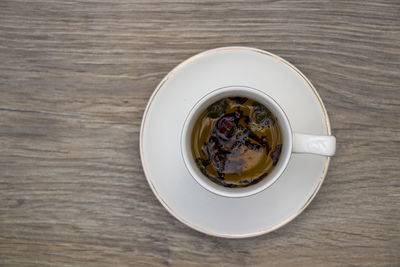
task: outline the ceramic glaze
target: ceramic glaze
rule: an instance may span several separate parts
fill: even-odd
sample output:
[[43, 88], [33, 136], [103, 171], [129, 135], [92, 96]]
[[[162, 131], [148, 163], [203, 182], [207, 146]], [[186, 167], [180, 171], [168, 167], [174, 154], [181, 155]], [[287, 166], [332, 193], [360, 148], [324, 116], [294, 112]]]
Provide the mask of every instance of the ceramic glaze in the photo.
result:
[[[215, 89], [235, 85], [246, 86], [258, 89], [275, 100], [285, 112], [293, 132], [306, 134], [307, 138], [311, 136], [329, 136], [331, 132], [328, 116], [320, 97], [308, 79], [295, 67], [283, 59], [269, 52], [249, 47], [224, 47], [203, 52], [188, 59], [173, 69], [160, 83], [151, 97], [144, 113], [140, 135], [140, 149], [143, 168], [150, 187], [162, 205], [177, 219], [191, 228], [210, 235], [228, 238], [242, 238], [255, 236], [271, 232], [291, 221], [305, 209], [317, 193], [326, 175], [330, 160], [328, 156], [305, 154], [291, 154], [287, 165], [282, 174], [273, 185], [258, 193], [246, 197], [236, 198], [223, 197], [211, 192], [198, 183], [185, 166], [181, 146], [182, 129], [188, 115], [199, 100], [212, 93]], [[294, 145], [292, 150], [322, 148], [306, 146], [298, 148]]]

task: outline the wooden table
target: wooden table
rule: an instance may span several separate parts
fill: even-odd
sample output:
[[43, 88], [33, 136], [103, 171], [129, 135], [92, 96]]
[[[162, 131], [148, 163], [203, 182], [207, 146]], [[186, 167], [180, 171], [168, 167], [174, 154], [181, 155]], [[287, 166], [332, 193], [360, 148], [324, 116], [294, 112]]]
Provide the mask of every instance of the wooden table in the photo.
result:
[[[400, 163], [400, 1], [162, 1], [124, 0], [64, 1], [42, 0], [35, 1], [1, 0], [0, 8], [0, 265], [36, 266], [74, 266], [173, 265], [180, 266], [225, 264], [286, 266], [400, 265]], [[230, 240], [207, 236], [190, 229], [172, 217], [154, 197], [145, 179], [140, 162], [138, 141], [141, 118], [147, 102], [156, 85], [170, 69], [189, 56], [204, 50], [229, 45], [254, 46], [278, 54], [298, 67], [314, 84], [326, 105], [337, 140], [337, 152], [321, 190], [306, 211], [285, 227], [264, 236], [241, 240]]]

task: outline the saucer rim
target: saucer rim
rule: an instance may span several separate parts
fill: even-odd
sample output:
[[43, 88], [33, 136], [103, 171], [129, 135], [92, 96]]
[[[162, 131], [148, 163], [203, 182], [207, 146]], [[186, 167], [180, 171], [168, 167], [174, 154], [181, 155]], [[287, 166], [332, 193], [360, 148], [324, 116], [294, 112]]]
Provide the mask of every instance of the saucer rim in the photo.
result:
[[141, 161], [146, 179], [151, 189], [159, 201], [170, 214], [182, 223], [193, 229], [208, 235], [213, 236], [227, 238], [246, 238], [259, 236], [276, 230], [285, 225], [301, 214], [314, 198], [319, 190], [327, 174], [331, 157], [326, 157], [322, 174], [319, 179], [318, 183], [310, 197], [306, 201], [297, 211], [284, 220], [277, 224], [257, 232], [242, 234], [227, 234], [210, 231], [195, 225], [187, 221], [181, 217], [171, 208], [168, 205], [157, 191], [151, 179], [144, 160], [144, 150], [143, 133], [146, 120], [150, 107], [157, 94], [163, 86], [176, 72], [187, 64], [203, 56], [215, 53], [227, 51], [244, 51], [257, 53], [271, 57], [295, 71], [307, 84], [317, 99], [323, 112], [323, 114], [327, 131], [327, 135], [331, 135], [331, 128], [329, 118], [325, 107], [320, 96], [312, 84], [304, 74], [288, 61], [270, 52], [256, 48], [240, 46], [230, 46], [226, 47], [221, 47], [203, 51], [188, 58], [177, 65], [161, 80], [152, 94], [149, 99], [144, 112], [141, 124], [139, 141], [140, 155]]

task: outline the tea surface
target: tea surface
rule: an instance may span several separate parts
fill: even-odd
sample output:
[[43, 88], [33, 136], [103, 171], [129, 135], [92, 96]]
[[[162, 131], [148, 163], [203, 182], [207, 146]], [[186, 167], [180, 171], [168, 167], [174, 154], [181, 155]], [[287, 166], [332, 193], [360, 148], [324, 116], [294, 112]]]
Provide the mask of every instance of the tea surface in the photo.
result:
[[227, 187], [242, 187], [257, 183], [270, 172], [278, 162], [282, 147], [280, 130], [278, 122], [275, 116], [263, 105], [251, 99], [240, 97], [229, 97], [218, 101], [209, 106], [199, 117], [195, 124], [192, 135], [192, 152], [197, 165], [204, 175], [214, 182]]

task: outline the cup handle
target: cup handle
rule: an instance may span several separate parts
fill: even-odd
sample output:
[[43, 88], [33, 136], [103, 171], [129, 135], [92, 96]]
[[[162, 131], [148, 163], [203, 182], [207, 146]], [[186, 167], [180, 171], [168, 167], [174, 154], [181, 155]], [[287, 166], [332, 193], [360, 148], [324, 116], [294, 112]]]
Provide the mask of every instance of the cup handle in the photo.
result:
[[325, 156], [332, 156], [335, 154], [336, 146], [336, 138], [333, 136], [328, 136], [312, 135], [297, 133], [293, 133], [293, 153], [300, 153], [315, 154]]

